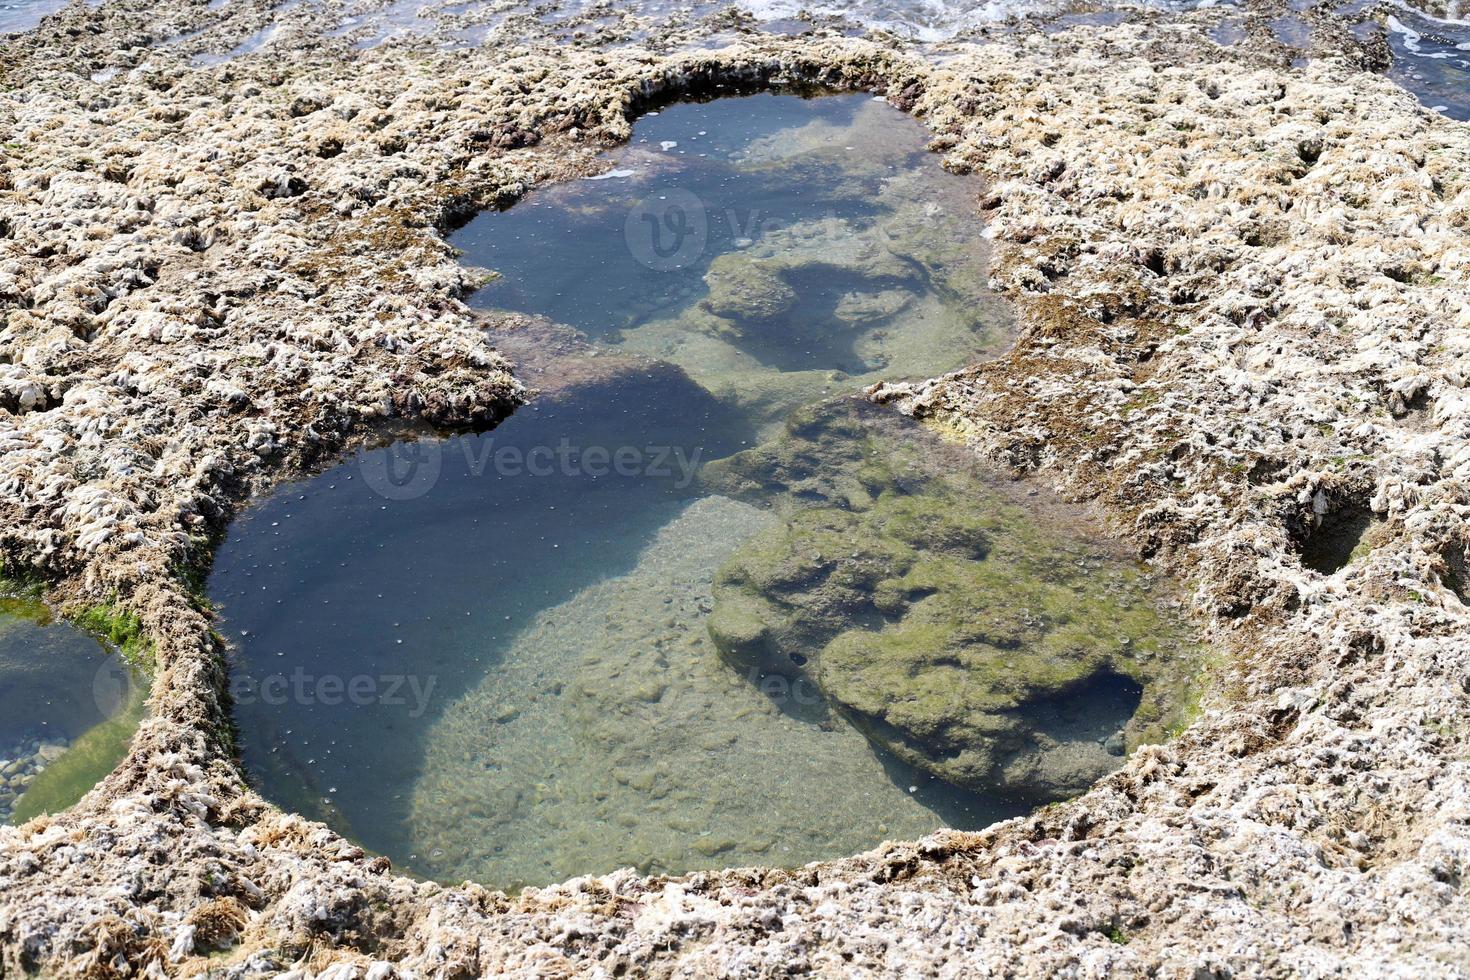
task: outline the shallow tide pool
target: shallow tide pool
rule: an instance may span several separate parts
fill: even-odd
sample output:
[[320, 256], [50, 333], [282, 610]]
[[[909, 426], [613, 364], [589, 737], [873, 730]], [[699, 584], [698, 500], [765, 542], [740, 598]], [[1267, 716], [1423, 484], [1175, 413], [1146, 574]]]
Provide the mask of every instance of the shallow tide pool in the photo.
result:
[[1001, 350], [1011, 335], [1005, 309], [985, 289], [986, 244], [974, 212], [975, 182], [942, 171], [918, 123], [870, 97], [766, 96], [673, 106], [639, 121], [632, 145], [609, 154], [603, 175], [540, 190], [507, 211], [480, 215], [453, 237], [467, 263], [496, 273], [473, 300], [541, 396], [490, 433], [399, 441], [281, 490], [239, 519], [218, 554], [209, 589], [236, 649], [232, 683], [245, 765], [268, 797], [319, 818], [422, 875], [514, 887], [627, 866], [668, 873], [735, 864], [795, 865], [950, 826], [977, 828], [1081, 789], [1179, 720], [1193, 651], [1168, 585], [1123, 557], [1078, 510], [984, 469], [934, 433], [850, 397], [876, 378], [932, 376]]
[[27, 597], [0, 596], [0, 821], [21, 822], [41, 813], [55, 813], [72, 805], [120, 762], [143, 714], [147, 690], [146, 677], [126, 664], [110, 646], [81, 630], [57, 620], [43, 603]]

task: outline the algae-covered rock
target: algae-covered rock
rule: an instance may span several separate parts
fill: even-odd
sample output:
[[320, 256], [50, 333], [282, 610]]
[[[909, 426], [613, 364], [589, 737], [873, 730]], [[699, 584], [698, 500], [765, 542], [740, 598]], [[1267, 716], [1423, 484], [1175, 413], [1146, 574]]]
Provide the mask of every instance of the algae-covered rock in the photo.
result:
[[1078, 792], [1120, 763], [1117, 747], [1159, 737], [1181, 707], [1180, 693], [1193, 669], [1184, 629], [1163, 611], [1142, 571], [1096, 541], [1044, 523], [976, 469], [959, 464], [919, 430], [901, 440], [839, 401], [799, 414], [783, 438], [710, 466], [705, 479], [730, 494], [775, 497], [787, 520], [750, 541], [718, 572], [710, 634], [723, 657], [739, 670], [808, 678], [864, 732], [904, 760], [958, 785], [1050, 799]]
[[[688, 289], [655, 282], [618, 302], [616, 346], [681, 365], [697, 383], [753, 421], [763, 437], [775, 433], [787, 413], [801, 405], [878, 381], [930, 377], [957, 369], [1006, 341], [1012, 332], [1010, 312], [988, 289], [989, 245], [974, 212], [975, 184], [933, 166], [923, 135], [895, 126], [888, 107], [872, 102], [858, 106], [852, 118], [836, 126], [830, 119], [784, 129], [727, 160], [712, 157], [685, 174], [701, 196], [716, 227], [727, 226], [731, 236], [711, 232], [707, 265], [691, 265]], [[567, 277], [584, 256], [555, 251], [578, 239], [559, 223], [552, 234], [538, 221], [517, 227], [520, 235], [568, 258], [553, 274], [557, 286], [540, 290], [552, 307], [565, 302], [565, 315], [575, 319], [585, 313]], [[577, 209], [608, 194], [599, 186], [571, 191]], [[612, 321], [601, 314], [585, 328], [596, 332]], [[617, 264], [616, 258], [595, 265], [593, 276]]]
[[714, 490], [744, 499], [774, 504], [782, 513], [810, 505], [841, 506], [855, 511], [870, 507], [874, 495], [900, 478], [882, 452], [891, 448], [843, 403], [824, 402], [795, 409], [785, 420], [783, 436], [757, 448], [709, 463], [703, 472], [704, 481]]
[[704, 276], [708, 294], [700, 306], [713, 317], [704, 326], [765, 360], [781, 363], [794, 354], [808, 355], [814, 350], [829, 350], [842, 362], [855, 367], [860, 359], [851, 349], [862, 334], [902, 313], [928, 287], [922, 265], [888, 247], [889, 236], [876, 225], [832, 218], [772, 228], [749, 248], [720, 254], [711, 263]]
[[795, 172], [821, 170], [836, 171], [853, 185], [855, 193], [867, 191], [875, 184], [890, 178], [895, 171], [911, 166], [915, 156], [924, 152], [922, 143], [916, 143], [901, 125], [895, 125], [889, 106], [878, 102], [866, 102], [859, 106], [850, 120], [835, 120], [821, 117], [750, 140], [744, 148], [743, 161], [749, 167]]
[[773, 265], [749, 261], [743, 252], [724, 253], [712, 261], [704, 278], [709, 291], [705, 304], [709, 311], [721, 317], [736, 319], [768, 319], [788, 311], [796, 303], [796, 295]]

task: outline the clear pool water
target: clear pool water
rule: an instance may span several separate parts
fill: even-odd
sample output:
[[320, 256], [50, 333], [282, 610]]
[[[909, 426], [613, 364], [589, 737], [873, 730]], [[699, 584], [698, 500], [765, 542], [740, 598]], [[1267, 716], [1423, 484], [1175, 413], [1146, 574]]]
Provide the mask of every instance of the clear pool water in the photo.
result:
[[[473, 300], [543, 395], [490, 433], [399, 441], [275, 493], [236, 522], [219, 552], [209, 586], [235, 650], [234, 694], [245, 763], [267, 797], [316, 816], [425, 876], [514, 887], [631, 865], [655, 873], [737, 864], [794, 865], [949, 826], [982, 827], [1118, 763], [1151, 696], [1107, 667], [1130, 642], [1155, 657], [1147, 632], [1168, 633], [1153, 581], [1098, 541], [1086, 521], [1057, 502], [971, 471], [967, 458], [910, 422], [881, 432], [845, 398], [875, 377], [930, 376], [1004, 348], [1010, 323], [985, 286], [985, 242], [973, 213], [974, 182], [941, 170], [918, 123], [869, 97], [765, 96], [672, 106], [638, 122], [634, 144], [609, 155], [604, 175], [539, 191], [505, 212], [481, 215], [454, 236], [468, 263], [498, 274]], [[816, 610], [780, 639], [789, 670], [741, 661], [712, 620], [749, 600], [729, 569], [789, 560], [793, 606]], [[884, 643], [929, 633], [987, 665], [985, 686], [958, 686], [964, 704], [878, 688], [824, 644], [876, 641], [892, 669], [937, 677], [953, 659], [893, 661]], [[819, 533], [842, 567], [864, 568], [853, 605], [808, 573], [808, 514], [851, 522]], [[965, 739], [989, 731], [962, 771], [913, 747], [919, 728], [936, 717]], [[1027, 671], [1061, 640], [1067, 666], [1043, 679]], [[1105, 604], [1107, 638], [1083, 641], [1077, 624]], [[989, 583], [990, 599], [952, 605], [976, 573]], [[1120, 640], [1121, 622], [1150, 624]]]
[[884, 378], [926, 377], [961, 365], [1008, 336], [1007, 310], [987, 289], [986, 243], [973, 217], [977, 183], [943, 171], [926, 149], [922, 125], [868, 95], [804, 99], [789, 95], [760, 95], [676, 106], [640, 118], [631, 146], [610, 154], [602, 174], [538, 191], [506, 212], [481, 215], [452, 237], [469, 262], [499, 276], [471, 299], [475, 306], [540, 314], [583, 331], [594, 341], [677, 364], [704, 388], [757, 424], [778, 421], [790, 407]]
[[119, 762], [142, 715], [147, 686], [145, 678], [129, 666], [110, 647], [89, 634], [54, 619], [49, 609], [34, 599], [17, 596], [0, 596], [0, 820], [22, 820], [43, 812], [56, 812], [71, 805]]

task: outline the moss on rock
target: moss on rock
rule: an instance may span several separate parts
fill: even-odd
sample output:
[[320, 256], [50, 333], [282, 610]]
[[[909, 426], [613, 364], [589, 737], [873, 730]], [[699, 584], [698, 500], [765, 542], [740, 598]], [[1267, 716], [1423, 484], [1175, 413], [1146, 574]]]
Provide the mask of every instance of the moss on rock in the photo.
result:
[[153, 644], [144, 634], [140, 617], [113, 602], [81, 606], [70, 614], [70, 619], [80, 628], [111, 644], [131, 666], [150, 672], [155, 669], [156, 655]]
[[772, 265], [750, 261], [743, 252], [724, 253], [714, 259], [704, 277], [709, 292], [705, 301], [706, 309], [720, 317], [741, 320], [751, 319], [762, 320], [777, 316], [789, 310], [796, 302], [796, 294]]
[[797, 415], [783, 438], [710, 466], [706, 479], [736, 496], [774, 496], [786, 520], [744, 546], [718, 573], [710, 634], [724, 657], [740, 670], [807, 677], [872, 739], [906, 760], [958, 785], [1050, 799], [1078, 792], [1120, 763], [1121, 749], [1161, 736], [1180, 708], [1195, 663], [1186, 630], [1163, 611], [1142, 570], [1094, 541], [1042, 523], [974, 467], [954, 467], [932, 454], [935, 440], [919, 432], [899, 440], [863, 418], [850, 402], [832, 402]]

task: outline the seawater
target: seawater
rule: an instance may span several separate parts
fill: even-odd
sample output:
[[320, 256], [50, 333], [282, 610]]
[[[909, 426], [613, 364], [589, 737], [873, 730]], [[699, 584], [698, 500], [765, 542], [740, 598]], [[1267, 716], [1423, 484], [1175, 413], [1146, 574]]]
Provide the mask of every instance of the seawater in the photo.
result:
[[[775, 33], [801, 32], [805, 15], [845, 18], [856, 29], [882, 30], [924, 42], [941, 42], [1017, 17], [1036, 15], [1041, 30], [1127, 18], [1128, 9], [1101, 7], [1099, 13], [1076, 17], [1076, 5], [1055, 0], [912, 0], [902, 3], [844, 0], [809, 5], [788, 0], [744, 0], [735, 4], [714, 0], [687, 5], [647, 0], [636, 5], [637, 15], [686, 21], [711, 16], [730, 6], [747, 11], [762, 29]], [[427, 33], [440, 24], [455, 26], [450, 46], [469, 47], [503, 40], [495, 31], [517, 16], [530, 16], [549, 24], [565, 23], [558, 35], [571, 42], [596, 11], [591, 4], [575, 0], [551, 6], [520, 3], [441, 0], [427, 5], [413, 0], [384, 0], [343, 13], [330, 35], [351, 37], [355, 48], [362, 49]], [[1470, 104], [1464, 95], [1470, 75], [1470, 30], [1462, 19], [1434, 19], [1401, 2], [1393, 5], [1350, 4], [1340, 12], [1363, 8], [1359, 31], [1367, 32], [1380, 23], [1387, 25], [1393, 63], [1389, 75], [1425, 104], [1458, 120], [1470, 119]], [[0, 0], [0, 34], [32, 30], [45, 15], [64, 9], [68, 0]], [[202, 55], [193, 60], [196, 66], [211, 66], [260, 51], [275, 35], [280, 18], [300, 2], [313, 3], [317, 0], [286, 0], [275, 7], [276, 19], [223, 55]], [[1300, 46], [1306, 41], [1307, 24], [1297, 13], [1310, 9], [1310, 0], [1292, 0], [1289, 13], [1269, 25], [1285, 43]], [[1239, 6], [1218, 0], [1157, 0], [1156, 7], [1185, 10], [1197, 6]], [[592, 23], [617, 24], [622, 11], [611, 10]], [[1239, 40], [1237, 25], [1228, 25], [1222, 36], [1232, 44]], [[210, 8], [223, 6], [228, 0], [212, 0]]]
[[44, 16], [63, 9], [69, 0], [0, 0], [0, 35], [27, 31], [36, 26]]
[[1388, 76], [1413, 93], [1423, 104], [1456, 120], [1470, 121], [1470, 19], [1435, 19], [1404, 5], [1383, 16], [1389, 31], [1388, 37], [1394, 60]]
[[536, 313], [584, 331], [592, 340], [680, 365], [696, 383], [757, 424], [774, 422], [793, 406], [884, 378], [929, 376], [961, 365], [1007, 336], [1007, 309], [988, 292], [984, 242], [973, 214], [977, 184], [940, 169], [920, 124], [869, 95], [812, 99], [764, 95], [675, 106], [640, 118], [631, 146], [610, 155], [603, 174], [540, 191], [503, 213], [481, 215], [452, 238], [472, 265], [488, 267], [497, 277], [471, 300], [476, 306]]
[[139, 671], [129, 666], [109, 645], [83, 631], [55, 619], [47, 607], [31, 597], [0, 596], [0, 819], [18, 822], [44, 812], [57, 812], [71, 805], [120, 762], [143, 713], [148, 682]]
[[[474, 301], [541, 396], [491, 432], [398, 440], [276, 493], [236, 521], [218, 554], [208, 589], [234, 647], [232, 685], [245, 765], [268, 798], [315, 816], [424, 876], [513, 887], [628, 866], [669, 873], [734, 864], [795, 865], [946, 827], [981, 827], [1036, 803], [970, 779], [962, 786], [854, 723], [809, 673], [740, 666], [715, 644], [709, 627], [727, 564], [783, 530], [803, 508], [833, 506], [831, 487], [887, 543], [881, 513], [908, 513], [950, 473], [918, 461], [874, 475], [880, 445], [917, 446], [924, 460], [945, 459], [941, 445], [912, 422], [870, 444], [845, 422], [844, 399], [876, 377], [932, 376], [1004, 348], [1011, 330], [1004, 307], [985, 291], [985, 239], [973, 213], [976, 184], [941, 169], [918, 123], [872, 98], [770, 95], [670, 106], [638, 121], [633, 144], [610, 154], [600, 177], [542, 189], [508, 210], [478, 216], [453, 237], [469, 264], [489, 271]], [[1121, 732], [1140, 702], [1137, 688], [1101, 675], [1067, 707], [1045, 706], [1043, 748], [1082, 773]], [[993, 519], [988, 533], [1030, 581], [1053, 563], [1109, 577], [1100, 591], [1147, 597], [1136, 568], [1051, 516], [1042, 564]], [[862, 621], [877, 631], [915, 627], [952, 588], [916, 585]], [[964, 559], [852, 540], [852, 564], [899, 560], [952, 575]], [[1052, 613], [996, 601], [987, 630], [1030, 636]], [[986, 724], [1013, 724], [1014, 710], [998, 703]], [[863, 502], [851, 482], [865, 480], [881, 498]], [[818, 582], [805, 582], [814, 602], [832, 602]], [[818, 405], [822, 424], [793, 421]]]

